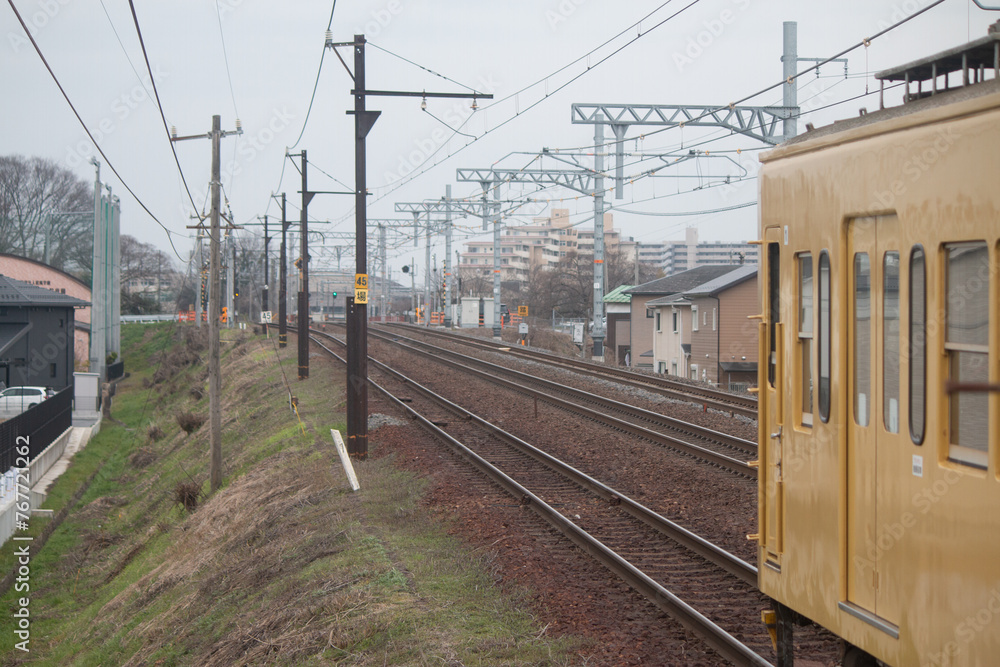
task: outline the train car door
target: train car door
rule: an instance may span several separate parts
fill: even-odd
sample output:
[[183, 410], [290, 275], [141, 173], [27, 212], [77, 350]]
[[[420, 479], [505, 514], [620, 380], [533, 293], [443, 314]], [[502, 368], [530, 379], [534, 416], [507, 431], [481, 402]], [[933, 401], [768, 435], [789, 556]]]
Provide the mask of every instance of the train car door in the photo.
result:
[[849, 223], [847, 269], [848, 299], [847, 392], [847, 599], [850, 604], [875, 616], [878, 622], [899, 623], [898, 592], [892, 584], [897, 580], [887, 574], [887, 564], [891, 553], [885, 548], [889, 527], [897, 524], [892, 512], [898, 512], [898, 505], [893, 501], [892, 473], [898, 470], [900, 439], [900, 326], [900, 246], [898, 222], [895, 214], [854, 219]]
[[776, 226], [765, 229], [763, 254], [765, 283], [759, 353], [759, 357], [766, 365], [763, 382], [758, 397], [761, 422], [759, 434], [764, 480], [763, 489], [764, 505], [761, 517], [763, 525], [759, 526], [765, 559], [780, 568], [780, 555], [783, 551], [784, 503], [782, 464], [784, 432], [783, 394], [784, 384], [784, 347], [781, 305], [781, 252], [784, 231]]

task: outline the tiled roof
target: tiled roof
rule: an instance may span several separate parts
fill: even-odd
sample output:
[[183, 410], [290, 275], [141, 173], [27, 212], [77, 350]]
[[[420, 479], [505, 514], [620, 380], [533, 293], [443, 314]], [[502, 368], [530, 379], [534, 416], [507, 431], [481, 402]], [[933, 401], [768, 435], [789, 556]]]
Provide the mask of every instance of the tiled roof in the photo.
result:
[[752, 278], [757, 275], [759, 266], [755, 265], [743, 265], [736, 267], [736, 269], [700, 285], [685, 292], [684, 296], [688, 297], [714, 295]]
[[627, 293], [631, 295], [655, 295], [664, 296], [687, 291], [713, 280], [729, 272], [742, 268], [740, 265], [708, 265], [697, 267], [648, 282], [628, 289]]
[[0, 306], [47, 306], [80, 307], [90, 305], [88, 302], [41, 287], [0, 275]]

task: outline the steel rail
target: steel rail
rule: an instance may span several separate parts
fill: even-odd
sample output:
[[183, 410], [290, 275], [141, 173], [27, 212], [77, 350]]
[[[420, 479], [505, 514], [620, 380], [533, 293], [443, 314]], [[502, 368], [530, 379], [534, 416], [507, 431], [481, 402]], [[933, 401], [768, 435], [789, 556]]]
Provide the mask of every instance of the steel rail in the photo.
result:
[[[394, 341], [398, 346], [456, 369], [479, 376], [485, 380], [544, 401], [558, 407], [614, 428], [688, 454], [734, 473], [757, 479], [757, 469], [740, 460], [673, 436], [655, 431], [583, 405], [559, 397], [465, 365], [430, 352]], [[509, 374], [521, 375], [529, 380], [575, 396], [581, 400], [600, 403], [605, 401], [626, 408], [631, 407], [577, 389], [501, 367], [494, 367]], [[473, 359], [480, 364], [495, 366], [481, 360]], [[466, 356], [451, 351], [450, 354], [460, 357]], [[731, 438], [723, 434], [718, 434], [723, 438]]]
[[[637, 419], [651, 422], [669, 429], [681, 431], [700, 439], [716, 442], [754, 456], [758, 450], [757, 443], [655, 412], [565, 385], [491, 363], [487, 361], [435, 346], [429, 343], [393, 333], [392, 343], [398, 340], [406, 340], [417, 345], [423, 346], [438, 352], [454, 356], [467, 362], [486, 367], [493, 371], [511, 374], [528, 381], [540, 383], [558, 391], [571, 394], [582, 400], [600, 404], [603, 407], [628, 414]], [[376, 337], [381, 337], [385, 341], [384, 334], [372, 333]]]
[[[757, 665], [771, 667], [769, 662], [723, 629], [592, 536], [516, 481], [507, 475], [380, 385], [369, 378], [368, 382], [392, 403], [405, 412], [424, 429], [447, 444], [477, 469], [522, 504], [527, 506], [581, 549], [642, 594], [687, 629], [696, 634], [723, 657], [739, 665]], [[462, 415], [476, 417], [477, 423], [488, 423], [469, 412], [378, 361], [371, 359], [374, 364], [426, 396]], [[313, 337], [314, 342], [334, 357], [346, 363], [342, 358]], [[323, 333], [324, 336], [343, 344], [331, 335]], [[514, 435], [506, 434], [510, 439], [521, 442]], [[624, 500], [621, 495], [615, 494], [617, 498]], [[537, 453], [543, 453], [529, 445]]]
[[387, 323], [380, 326], [387, 328], [404, 328], [417, 331], [426, 335], [443, 338], [472, 347], [495, 352], [502, 352], [536, 361], [543, 360], [550, 364], [606, 380], [612, 377], [625, 384], [647, 390], [655, 390], [676, 399], [692, 402], [721, 411], [757, 420], [757, 403], [755, 399], [719, 390], [697, 387], [668, 379], [601, 365], [591, 362], [574, 359], [536, 350], [519, 349], [515, 346], [500, 345], [478, 340], [474, 338], [398, 323]]

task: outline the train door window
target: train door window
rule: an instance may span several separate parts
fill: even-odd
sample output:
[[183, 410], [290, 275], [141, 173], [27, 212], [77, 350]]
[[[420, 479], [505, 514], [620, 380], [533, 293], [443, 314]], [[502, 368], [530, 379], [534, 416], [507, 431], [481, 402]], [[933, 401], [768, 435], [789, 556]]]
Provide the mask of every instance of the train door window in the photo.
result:
[[883, 298], [882, 302], [883, 330], [882, 368], [883, 378], [882, 390], [883, 398], [883, 427], [890, 433], [899, 433], [900, 343], [899, 320], [899, 251], [888, 251], [883, 256]]
[[[986, 243], [973, 242], [946, 245], [946, 333], [945, 346], [949, 379], [960, 385], [968, 383], [984, 384], [988, 382], [989, 282], [989, 257]], [[949, 457], [953, 460], [985, 469], [987, 465], [988, 392], [963, 391], [960, 386], [949, 395]]]
[[776, 383], [777, 353], [777, 326], [780, 322], [780, 248], [778, 243], [768, 243], [768, 318], [769, 322], [768, 380], [773, 387]]
[[926, 279], [925, 256], [923, 249], [919, 246], [913, 248], [910, 258], [909, 275], [909, 352], [908, 356], [909, 376], [909, 420], [911, 440], [918, 445], [923, 443], [925, 426], [926, 385]]
[[819, 298], [818, 319], [818, 407], [821, 420], [826, 423], [830, 418], [831, 398], [831, 271], [829, 254], [825, 250], [819, 255], [818, 266], [818, 294]]
[[813, 422], [813, 378], [812, 361], [813, 339], [813, 264], [811, 254], [805, 253], [798, 256], [799, 280], [799, 314], [798, 331], [801, 397], [801, 424], [811, 426]]
[[854, 319], [853, 381], [854, 389], [853, 395], [854, 419], [859, 426], [869, 425], [870, 392], [871, 309], [870, 262], [868, 253], [856, 253], [854, 257], [854, 301], [853, 305]]

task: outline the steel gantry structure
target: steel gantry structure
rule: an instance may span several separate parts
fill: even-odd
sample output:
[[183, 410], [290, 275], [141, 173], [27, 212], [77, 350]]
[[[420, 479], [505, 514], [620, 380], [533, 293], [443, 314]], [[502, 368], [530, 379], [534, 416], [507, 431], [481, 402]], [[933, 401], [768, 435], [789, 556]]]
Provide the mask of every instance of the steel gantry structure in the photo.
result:
[[[430, 217], [432, 213], [444, 213], [445, 251], [444, 265], [445, 289], [445, 313], [444, 326], [448, 328], [452, 327], [451, 297], [453, 286], [454, 273], [451, 256], [453, 228], [453, 213], [457, 213], [459, 218], [478, 214], [482, 203], [453, 199], [451, 195], [451, 186], [449, 183], [444, 197], [436, 201], [412, 202], [402, 202], [394, 204], [396, 212], [408, 212], [413, 214], [414, 234], [414, 246], [418, 243], [419, 216], [425, 213], [427, 217], [426, 234], [426, 244], [425, 299], [430, 290], [430, 254], [432, 226]], [[425, 323], [429, 326], [430, 318], [429, 309], [425, 308]], [[497, 300], [496, 308], [500, 307]]]
[[[593, 342], [593, 358], [597, 361], [603, 361], [603, 345], [605, 334], [603, 315], [604, 271], [604, 207], [603, 121], [595, 126], [595, 148], [593, 169], [584, 168], [555, 170], [547, 169], [457, 169], [457, 180], [461, 182], [479, 182], [483, 188], [483, 210], [484, 228], [488, 226], [486, 202], [488, 190], [493, 187], [498, 200], [498, 183], [528, 183], [543, 186], [560, 186], [594, 197], [594, 278], [592, 338]], [[500, 338], [500, 225], [498, 215], [494, 222], [494, 337]]]

